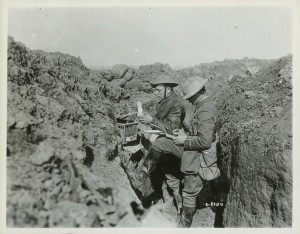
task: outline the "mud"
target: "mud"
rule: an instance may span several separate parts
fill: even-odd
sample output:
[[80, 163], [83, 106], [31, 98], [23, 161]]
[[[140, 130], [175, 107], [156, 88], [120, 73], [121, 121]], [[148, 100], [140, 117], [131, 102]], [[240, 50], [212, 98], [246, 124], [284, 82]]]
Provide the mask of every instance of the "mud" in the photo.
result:
[[126, 100], [128, 96], [121, 87], [115, 86], [104, 79], [91, 72], [84, 66], [79, 58], [59, 53], [48, 53], [41, 51], [32, 51], [9, 37], [8, 52], [8, 120], [7, 129], [8, 133], [7, 144], [7, 226], [12, 227], [115, 227], [121, 226], [138, 227], [150, 225], [151, 221], [158, 226], [174, 226], [173, 220], [154, 208], [145, 210], [131, 188], [129, 183], [117, 157], [121, 146], [121, 140], [119, 132], [115, 124], [115, 115], [128, 111], [120, 100]]
[[263, 69], [253, 76], [245, 77], [237, 77], [222, 93], [219, 98], [219, 109], [221, 113], [220, 140], [222, 147], [222, 155], [220, 162], [222, 169], [223, 175], [231, 180], [231, 184], [224, 213], [224, 220], [225, 226], [242, 227], [290, 227], [292, 223], [292, 110], [292, 56], [286, 56], [270, 64], [267, 68]]
[[[150, 183], [146, 192], [149, 196], [143, 196], [132, 188], [126, 172], [140, 167], [147, 150], [143, 149], [139, 157], [133, 156], [135, 152], [128, 152], [122, 142], [121, 133], [117, 126], [118, 117], [136, 111], [136, 101], [142, 101], [144, 108], [153, 114], [155, 99], [150, 83], [160, 74], [171, 74], [182, 84], [190, 75], [200, 75], [209, 80], [208, 87], [209, 93], [218, 104], [221, 118], [219, 129], [221, 144], [219, 149], [222, 177], [218, 182], [207, 183], [198, 200], [198, 209], [191, 227], [254, 226], [291, 226], [291, 141], [292, 137], [291, 132], [291, 57], [286, 57], [279, 60], [259, 60], [255, 59], [229, 60], [200, 65], [175, 71], [167, 64], [158, 63], [140, 66], [137, 70], [124, 64], [118, 64], [110, 69], [90, 70], [82, 62], [80, 58], [60, 53], [50, 53], [30, 50], [9, 36], [8, 45], [7, 182], [7, 227], [176, 227], [177, 211], [173, 202], [168, 202], [161, 189], [157, 192]], [[204, 204], [211, 202], [224, 202], [225, 207], [211, 207]], [[188, 113], [186, 123], [191, 119], [193, 108], [186, 102]], [[133, 146], [139, 144], [139, 139], [126, 146]], [[257, 187], [255, 195], [248, 187]], [[180, 96], [181, 87], [174, 89]], [[134, 116], [128, 118], [133, 121]]]

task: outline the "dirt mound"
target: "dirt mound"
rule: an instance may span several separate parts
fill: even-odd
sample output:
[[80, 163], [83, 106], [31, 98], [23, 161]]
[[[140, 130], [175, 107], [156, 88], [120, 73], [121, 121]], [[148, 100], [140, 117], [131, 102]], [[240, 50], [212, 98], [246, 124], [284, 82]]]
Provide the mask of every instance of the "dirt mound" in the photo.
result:
[[121, 107], [115, 104], [128, 97], [122, 88], [116, 88], [96, 73], [92, 73], [85, 67], [80, 59], [72, 56], [59, 53], [47, 53], [43, 51], [32, 51], [9, 37], [8, 46], [8, 103], [7, 148], [7, 226], [12, 227], [103, 227], [125, 226], [136, 227], [146, 226], [153, 221], [158, 226], [173, 226], [172, 220], [165, 216], [157, 209], [144, 210], [131, 188], [117, 158], [120, 147], [120, 134], [115, 122], [115, 114], [123, 111]]
[[126, 83], [134, 78], [138, 79], [138, 74], [137, 74], [135, 69], [124, 64], [118, 64], [109, 69], [91, 70], [92, 77], [97, 80], [101, 80], [102, 82], [107, 81], [109, 82], [110, 86], [117, 88], [120, 87], [124, 87]]
[[167, 64], [163, 64], [158, 62], [150, 65], [143, 65], [139, 67], [138, 72], [140, 78], [143, 82], [147, 82], [151, 83], [155, 78], [161, 74], [170, 74], [172, 71], [171, 67]]
[[209, 94], [213, 99], [217, 98], [220, 94], [221, 90], [227, 87], [229, 81], [234, 77], [239, 76], [244, 77], [248, 77], [255, 74], [262, 69], [267, 67], [272, 61], [272, 60], [255, 59], [246, 58], [242, 59], [226, 59], [223, 61], [217, 61], [210, 63], [202, 63], [202, 64], [187, 68], [173, 71], [174, 76], [176, 76], [178, 80], [182, 84], [187, 79], [192, 76], [200, 76], [210, 81], [207, 84], [207, 89]]
[[128, 92], [125, 93], [131, 93], [131, 91], [136, 92], [146, 92], [148, 93], [152, 91], [150, 84], [158, 75], [163, 74], [169, 74], [173, 72], [171, 68], [168, 64], [156, 63], [155, 64], [139, 66], [138, 70], [123, 64], [118, 64], [112, 67], [112, 69], [108, 69], [92, 70], [93, 76], [94, 76], [108, 81], [111, 86], [116, 88], [119, 87], [125, 88]]
[[220, 113], [220, 140], [222, 148], [221, 166], [223, 175], [231, 179], [231, 185], [224, 214], [224, 226], [239, 227], [290, 227], [292, 223], [292, 101], [292, 56], [287, 56], [273, 62], [267, 67], [262, 69], [253, 76], [243, 77], [236, 77], [222, 93], [217, 100]]

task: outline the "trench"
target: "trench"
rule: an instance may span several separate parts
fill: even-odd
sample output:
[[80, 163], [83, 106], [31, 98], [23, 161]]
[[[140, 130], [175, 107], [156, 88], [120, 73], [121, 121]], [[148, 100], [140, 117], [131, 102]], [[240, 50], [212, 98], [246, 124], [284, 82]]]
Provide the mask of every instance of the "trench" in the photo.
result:
[[[176, 227], [177, 209], [168, 197], [168, 192], [159, 169], [155, 174], [153, 186], [149, 186], [149, 195], [145, 197], [132, 188], [126, 172], [140, 167], [147, 152], [147, 146], [143, 149], [135, 149], [142, 139], [136, 127], [133, 117], [119, 118], [136, 111], [136, 101], [142, 101], [145, 108], [151, 113], [155, 112], [152, 89], [149, 83], [160, 74], [172, 74], [183, 81], [193, 74], [209, 78], [208, 88], [210, 96], [216, 101], [220, 117], [218, 155], [218, 165], [221, 170], [221, 177], [209, 182], [205, 182], [197, 201], [197, 208], [192, 227], [249, 227], [290, 226], [292, 218], [291, 210], [292, 202], [291, 150], [292, 146], [291, 113], [292, 92], [291, 87], [291, 55], [274, 61], [250, 59], [254, 66], [261, 68], [254, 74], [248, 73], [249, 59], [227, 61], [180, 70], [174, 70], [168, 65], [160, 63], [142, 66], [138, 70], [125, 65], [117, 65], [110, 69], [96, 71], [86, 68], [80, 59], [69, 55], [31, 50], [24, 45], [9, 38], [8, 42], [8, 77], [7, 150], [7, 227]], [[187, 121], [191, 119], [192, 108], [186, 104], [188, 110]], [[278, 181], [280, 185], [276, 191], [276, 197], [272, 192]], [[254, 195], [251, 185], [259, 188]], [[179, 87], [175, 91], [182, 95]], [[129, 136], [123, 133], [129, 129]], [[248, 149], [255, 149], [252, 154]]]
[[[203, 188], [197, 199], [197, 207], [191, 228], [204, 227], [224, 227], [223, 220], [223, 214], [226, 204], [226, 200], [229, 190], [230, 182], [226, 174], [222, 172], [221, 177], [211, 181], [203, 181]], [[138, 170], [141, 166], [150, 146], [149, 142], [138, 130], [138, 123], [133, 120], [129, 120], [117, 118], [116, 124], [122, 137], [119, 155], [120, 162], [120, 166], [126, 174]], [[143, 208], [147, 210], [152, 207], [159, 207], [162, 213], [172, 217], [173, 221], [178, 222], [179, 216], [175, 200], [172, 196], [172, 192], [167, 188], [164, 176], [164, 165], [160, 164], [157, 168], [151, 175], [150, 180], [147, 180], [148, 185], [143, 187], [142, 191], [134, 189], [131, 185], [127, 186], [127, 190], [134, 193], [140, 201]], [[224, 160], [220, 144], [218, 144], [218, 164], [224, 164]], [[98, 170], [92, 170], [98, 176], [102, 176], [104, 175], [98, 172], [102, 171], [99, 163], [92, 161], [93, 168], [98, 168]], [[168, 163], [174, 161], [170, 154]], [[86, 160], [91, 158], [90, 153], [87, 153]], [[127, 184], [131, 182], [129, 175], [127, 179]], [[174, 162], [174, 164], [174, 169], [176, 166]]]

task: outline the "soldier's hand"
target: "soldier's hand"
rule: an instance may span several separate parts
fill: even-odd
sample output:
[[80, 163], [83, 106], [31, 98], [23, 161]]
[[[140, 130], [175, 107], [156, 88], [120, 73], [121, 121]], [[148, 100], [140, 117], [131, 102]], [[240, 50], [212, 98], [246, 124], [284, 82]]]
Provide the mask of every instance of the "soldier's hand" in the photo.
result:
[[180, 132], [181, 133], [177, 135], [173, 140], [174, 144], [179, 145], [183, 145], [188, 136], [183, 132], [184, 133]]
[[143, 123], [147, 123], [145, 124], [150, 123], [151, 123], [153, 119], [153, 117], [149, 114], [145, 112], [143, 116], [138, 116], [139, 121]]

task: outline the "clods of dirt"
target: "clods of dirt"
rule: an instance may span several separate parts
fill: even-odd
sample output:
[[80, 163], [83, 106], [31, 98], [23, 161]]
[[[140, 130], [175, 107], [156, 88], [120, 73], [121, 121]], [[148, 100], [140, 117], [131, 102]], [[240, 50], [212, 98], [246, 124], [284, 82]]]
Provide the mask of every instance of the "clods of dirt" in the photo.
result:
[[224, 214], [224, 225], [232, 227], [290, 227], [292, 223], [292, 110], [292, 56], [287, 56], [274, 61], [267, 67], [259, 71], [251, 79], [235, 80], [223, 91], [218, 100], [218, 108], [220, 112], [220, 140], [222, 150], [220, 160], [223, 176], [232, 180]]

